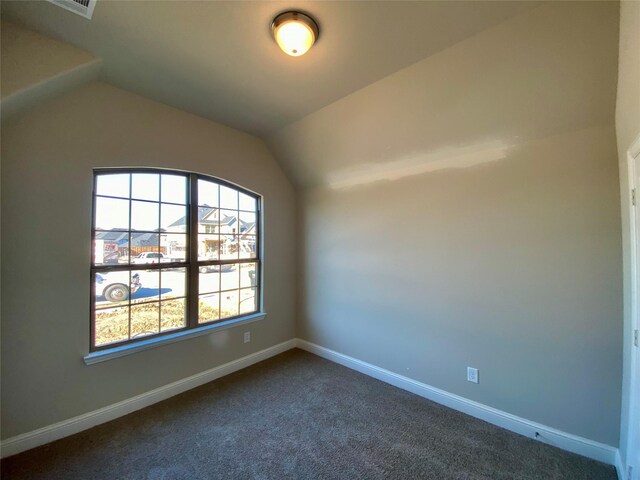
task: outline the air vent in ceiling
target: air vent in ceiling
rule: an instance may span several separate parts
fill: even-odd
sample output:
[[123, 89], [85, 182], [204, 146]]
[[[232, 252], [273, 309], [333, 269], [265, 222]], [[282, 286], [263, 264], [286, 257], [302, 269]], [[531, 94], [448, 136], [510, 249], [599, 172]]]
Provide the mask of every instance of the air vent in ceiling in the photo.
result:
[[88, 19], [91, 19], [95, 5], [97, 0], [48, 0], [48, 1], [65, 9], [80, 15]]

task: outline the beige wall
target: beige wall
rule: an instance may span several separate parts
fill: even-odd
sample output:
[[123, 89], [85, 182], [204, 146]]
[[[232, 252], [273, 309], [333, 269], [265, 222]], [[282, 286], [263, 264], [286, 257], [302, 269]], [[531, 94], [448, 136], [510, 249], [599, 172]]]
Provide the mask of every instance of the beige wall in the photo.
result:
[[28, 88], [94, 60], [93, 55], [69, 45], [20, 27], [2, 20], [0, 27], [1, 36], [0, 51], [0, 61], [2, 65], [1, 90], [2, 99], [15, 93]]
[[[387, 182], [343, 189], [320, 188], [307, 191], [302, 199], [303, 221], [304, 309], [299, 330], [301, 338], [487, 405], [565, 431], [611, 445], [618, 444], [621, 332], [621, 281], [618, 176], [615, 159], [615, 134], [612, 127], [596, 127], [513, 148], [503, 160], [465, 168], [444, 170]], [[466, 366], [480, 368], [480, 385], [466, 382]]]
[[45, 101], [73, 90], [99, 77], [102, 66], [102, 60], [82, 50], [3, 20], [0, 27], [1, 33], [0, 53], [1, 83], [0, 115], [3, 120], [35, 106]]
[[[292, 338], [294, 334], [294, 307], [295, 191], [260, 139], [100, 83], [95, 83], [2, 123], [2, 436], [6, 439], [134, 396]], [[89, 282], [92, 168], [111, 166], [152, 166], [183, 169], [221, 177], [264, 195], [265, 274], [264, 301], [268, 319], [251, 325], [252, 340], [249, 345], [242, 342], [243, 327], [203, 336], [86, 367], [82, 360], [89, 347]]]
[[[299, 184], [308, 187], [301, 193], [301, 309], [298, 330], [302, 338], [470, 399], [555, 428], [616, 447], [619, 438], [622, 330], [622, 279], [618, 174], [614, 125], [619, 10], [615, 2], [551, 2], [524, 13], [358, 91], [270, 136], [269, 145]], [[466, 382], [466, 366], [480, 368], [480, 385]]]
[[630, 251], [629, 240], [629, 219], [630, 215], [629, 188], [627, 169], [627, 152], [632, 143], [640, 134], [640, 1], [622, 1], [620, 5], [620, 42], [618, 88], [616, 116], [617, 148], [618, 146], [622, 213], [622, 228], [624, 255], [624, 277], [625, 281], [624, 296], [624, 338], [628, 340], [624, 341], [623, 364], [623, 382], [620, 447], [622, 459], [626, 463], [628, 455], [629, 413], [630, 364], [632, 351], [630, 339], [632, 334], [631, 303]]

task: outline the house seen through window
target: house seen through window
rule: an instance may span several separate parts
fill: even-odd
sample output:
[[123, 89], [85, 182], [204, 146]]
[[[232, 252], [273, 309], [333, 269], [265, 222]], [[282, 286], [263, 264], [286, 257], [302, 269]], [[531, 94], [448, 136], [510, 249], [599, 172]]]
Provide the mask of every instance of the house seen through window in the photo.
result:
[[91, 350], [98, 350], [182, 330], [192, 329], [244, 316], [260, 311], [260, 251], [259, 196], [218, 179], [195, 174], [162, 170], [100, 170], [95, 172], [94, 184], [91, 337]]

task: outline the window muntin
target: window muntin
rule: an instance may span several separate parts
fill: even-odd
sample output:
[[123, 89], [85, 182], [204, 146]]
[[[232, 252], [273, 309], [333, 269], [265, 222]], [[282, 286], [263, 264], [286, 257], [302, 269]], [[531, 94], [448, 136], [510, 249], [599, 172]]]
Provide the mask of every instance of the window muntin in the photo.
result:
[[202, 175], [163, 170], [137, 169], [133, 170], [96, 170], [94, 178], [91, 285], [91, 350], [95, 351], [181, 330], [186, 330], [255, 313], [260, 310], [260, 236], [259, 213], [260, 199], [257, 195], [218, 179]]

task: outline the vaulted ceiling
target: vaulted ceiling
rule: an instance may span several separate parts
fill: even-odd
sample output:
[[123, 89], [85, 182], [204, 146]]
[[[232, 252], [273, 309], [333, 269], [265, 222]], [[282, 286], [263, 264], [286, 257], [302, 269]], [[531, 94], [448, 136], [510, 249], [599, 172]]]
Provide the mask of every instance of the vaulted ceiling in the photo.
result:
[[[91, 21], [46, 2], [38, 1], [2, 1], [3, 18], [62, 40], [102, 58], [104, 79], [112, 84], [215, 121], [255, 134], [266, 136], [390, 74], [432, 55], [532, 7], [532, 2], [397, 2], [302, 2], [110, 1], [98, 0]], [[318, 20], [321, 31], [318, 43], [306, 56], [295, 58], [284, 55], [270, 37], [270, 22], [278, 12], [297, 8], [310, 13]]]

